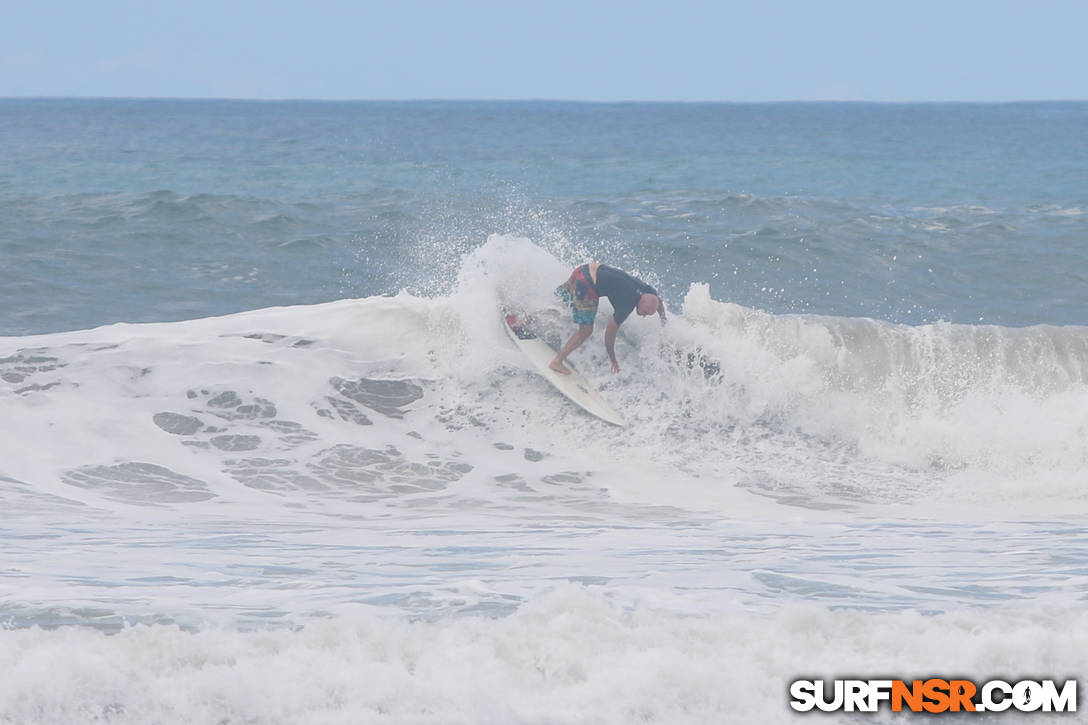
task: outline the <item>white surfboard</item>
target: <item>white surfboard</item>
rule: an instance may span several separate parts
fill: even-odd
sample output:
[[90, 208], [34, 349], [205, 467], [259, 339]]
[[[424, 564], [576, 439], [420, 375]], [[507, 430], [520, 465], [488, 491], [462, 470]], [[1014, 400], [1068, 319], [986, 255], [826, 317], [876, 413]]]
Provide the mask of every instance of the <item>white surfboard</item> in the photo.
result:
[[533, 364], [541, 375], [565, 396], [584, 410], [606, 422], [618, 426], [626, 426], [624, 418], [611, 407], [603, 397], [574, 367], [568, 360], [563, 363], [573, 371], [570, 375], [564, 375], [556, 372], [548, 366], [557, 353], [552, 347], [530, 330], [518, 324], [517, 316], [502, 311], [502, 324], [508, 335]]

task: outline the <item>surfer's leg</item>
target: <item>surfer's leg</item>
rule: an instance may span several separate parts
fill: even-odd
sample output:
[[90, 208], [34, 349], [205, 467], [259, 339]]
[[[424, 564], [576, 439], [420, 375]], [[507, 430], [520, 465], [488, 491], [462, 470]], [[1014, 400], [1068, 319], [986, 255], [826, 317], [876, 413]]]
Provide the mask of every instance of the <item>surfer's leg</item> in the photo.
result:
[[591, 334], [599, 303], [599, 299], [589, 276], [588, 266], [584, 265], [575, 270], [567, 281], [556, 288], [556, 294], [571, 307], [573, 320], [580, 328], [571, 336], [560, 352], [548, 365], [552, 370], [564, 374], [570, 374], [570, 370], [563, 362], [569, 354], [579, 347]]
[[563, 363], [567, 356], [585, 342], [591, 334], [593, 330], [593, 324], [581, 324], [576, 332], [572, 335], [558, 355], [553, 359], [549, 365], [551, 369], [562, 374], [570, 374], [571, 370]]

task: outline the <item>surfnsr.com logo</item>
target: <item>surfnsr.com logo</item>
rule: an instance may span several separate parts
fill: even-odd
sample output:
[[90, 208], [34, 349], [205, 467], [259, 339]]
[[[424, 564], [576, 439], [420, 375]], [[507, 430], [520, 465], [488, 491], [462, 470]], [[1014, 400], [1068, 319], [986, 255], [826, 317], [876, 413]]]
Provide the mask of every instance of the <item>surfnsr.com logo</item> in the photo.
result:
[[1003, 680], [992, 680], [979, 684], [969, 680], [931, 677], [923, 680], [877, 679], [796, 680], [790, 684], [791, 707], [798, 712], [820, 711], [875, 712], [887, 704], [893, 712], [905, 711], [934, 713], [957, 712], [1001, 712], [1010, 710], [1022, 712], [1077, 712], [1077, 680], [1068, 680], [1059, 685], [1055, 680], [1023, 680], [1011, 683]]

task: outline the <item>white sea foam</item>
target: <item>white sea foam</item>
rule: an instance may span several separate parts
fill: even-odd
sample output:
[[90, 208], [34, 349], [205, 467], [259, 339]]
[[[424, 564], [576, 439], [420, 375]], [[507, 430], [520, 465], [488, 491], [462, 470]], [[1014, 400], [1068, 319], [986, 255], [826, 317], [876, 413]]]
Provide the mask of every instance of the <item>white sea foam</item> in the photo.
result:
[[576, 353], [576, 362], [633, 424], [625, 430], [603, 426], [554, 393], [505, 340], [496, 309], [505, 299], [534, 312], [556, 307], [551, 291], [569, 266], [523, 238], [496, 237], [464, 258], [453, 293], [428, 299], [406, 293], [167, 324], [115, 325], [72, 333], [0, 339], [0, 500], [5, 510], [0, 661], [11, 675], [0, 687], [0, 718], [18, 722], [648, 722], [768, 721], [787, 717], [786, 683], [800, 675], [1076, 675], [1085, 623], [1083, 442], [1088, 336], [1083, 328], [936, 325], [909, 327], [872, 320], [768, 313], [713, 299], [705, 285], [693, 285], [666, 325], [635, 317], [623, 326], [618, 347], [622, 372], [612, 376], [598, 334]]
[[[219, 497], [226, 470], [237, 481], [239, 461], [261, 458], [301, 475], [336, 445], [352, 445], [364, 431], [370, 446], [448, 447], [480, 465], [475, 452], [502, 437], [517, 445], [596, 458], [600, 467], [646, 466], [660, 476], [675, 474], [735, 483], [809, 480], [803, 495], [818, 498], [833, 480], [855, 489], [859, 500], [904, 502], [924, 493], [969, 503], [1030, 503], [1037, 511], [1083, 509], [1084, 432], [1088, 421], [1088, 328], [1073, 327], [1010, 328], [940, 324], [912, 327], [859, 318], [775, 315], [712, 299], [706, 285], [694, 284], [668, 326], [635, 318], [621, 330], [621, 375], [609, 376], [598, 336], [575, 354], [585, 371], [634, 424], [628, 432], [603, 428], [553, 394], [505, 341], [496, 314], [501, 300], [515, 300], [526, 310], [554, 307], [551, 289], [570, 270], [527, 240], [497, 237], [466, 258], [455, 293], [432, 299], [401, 295], [293, 308], [278, 308], [183, 323], [109, 326], [89, 331], [2, 340], [6, 386], [0, 473], [44, 492], [96, 506], [110, 486], [87, 478], [143, 463], [201, 482]], [[417, 392], [395, 405], [396, 416], [368, 413], [358, 385], [382, 385], [385, 380]]]
[[1088, 424], [1088, 328], [1040, 326], [1027, 328], [938, 324], [913, 327], [860, 318], [832, 318], [808, 315], [773, 315], [711, 299], [705, 285], [694, 285], [684, 302], [684, 321], [693, 324], [692, 336], [704, 353], [720, 361], [725, 388], [736, 392], [729, 402], [735, 415], [753, 420], [772, 416], [789, 428], [818, 437], [833, 446], [854, 449], [865, 457], [928, 472], [934, 478], [949, 477], [949, 497], [965, 496], [975, 501], [1021, 495], [1023, 499], [1051, 498], [1060, 508], [1084, 506], [1083, 473], [1086, 462], [1081, 433]]
[[806, 719], [788, 708], [788, 682], [801, 677], [896, 676], [906, 678], [971, 674], [976, 678], [1050, 676], [1063, 679], [1078, 674], [1088, 642], [1088, 617], [1083, 608], [1056, 611], [1014, 607], [930, 616], [909, 612], [832, 611], [816, 605], [794, 604], [764, 615], [733, 607], [695, 615], [671, 610], [661, 603], [627, 601], [606, 590], [569, 585], [542, 592], [504, 618], [469, 617], [408, 621], [397, 612], [371, 607], [353, 607], [295, 630], [189, 632], [168, 626], [134, 627], [109, 636], [87, 629], [1, 631], [0, 720], [41, 724], [84, 722], [181, 724], [219, 722], [288, 723], [630, 723], [780, 722]]

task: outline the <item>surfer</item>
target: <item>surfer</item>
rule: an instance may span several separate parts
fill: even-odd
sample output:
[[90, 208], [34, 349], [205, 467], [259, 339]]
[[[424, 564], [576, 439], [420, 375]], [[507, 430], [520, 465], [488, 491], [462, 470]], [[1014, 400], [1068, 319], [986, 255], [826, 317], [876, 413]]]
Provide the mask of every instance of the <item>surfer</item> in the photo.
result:
[[605, 334], [605, 347], [611, 362], [613, 373], [620, 371], [614, 348], [617, 330], [634, 309], [640, 317], [658, 313], [663, 324], [666, 319], [664, 302], [653, 287], [623, 271], [598, 263], [587, 263], [575, 269], [568, 280], [556, 288], [556, 292], [572, 309], [574, 322], [579, 325], [578, 329], [569, 339], [558, 354], [549, 364], [550, 369], [563, 374], [570, 374], [571, 370], [562, 362], [592, 334], [600, 296], [608, 297], [615, 311], [608, 323]]

